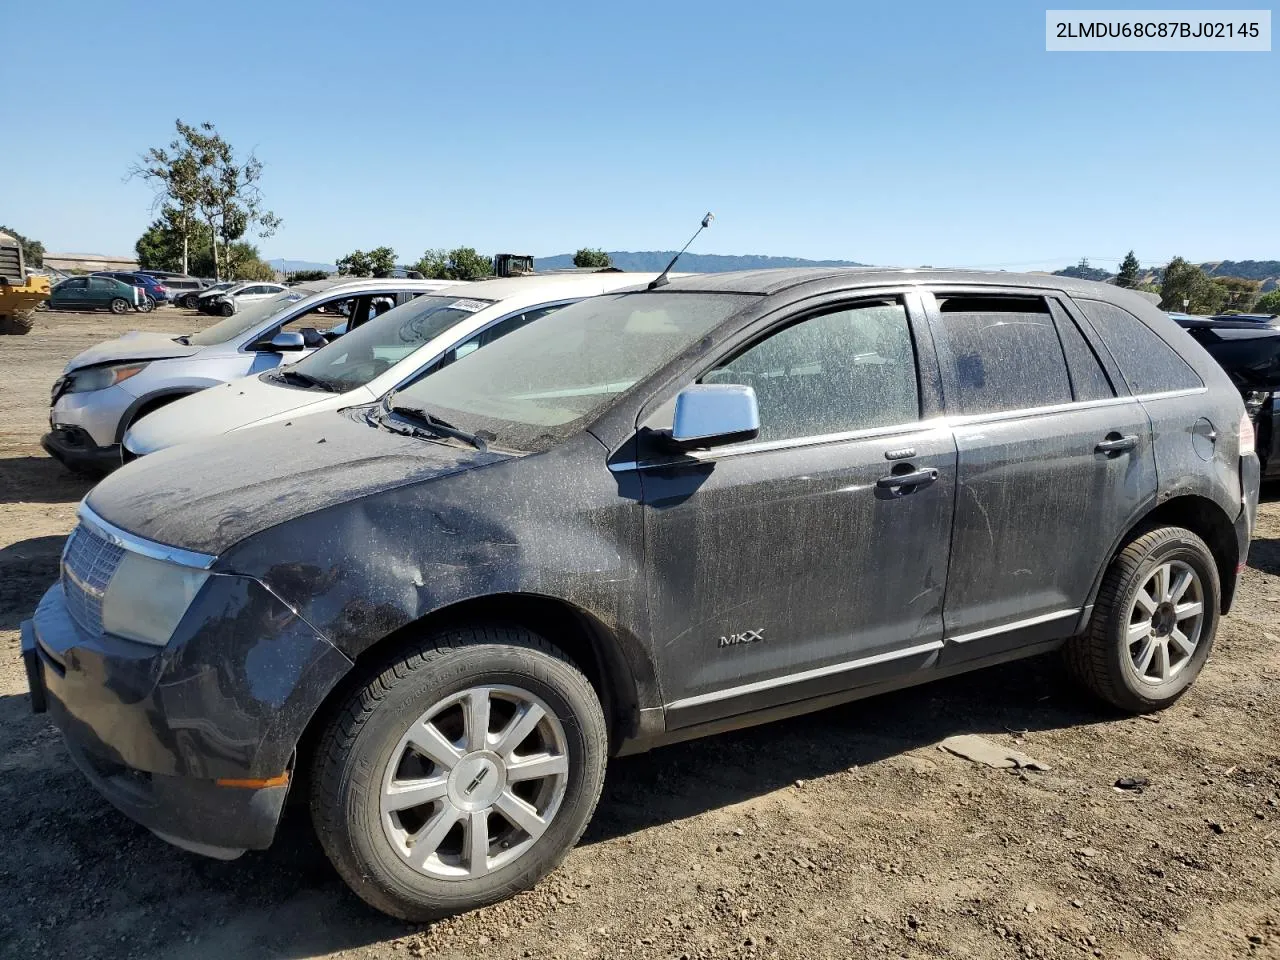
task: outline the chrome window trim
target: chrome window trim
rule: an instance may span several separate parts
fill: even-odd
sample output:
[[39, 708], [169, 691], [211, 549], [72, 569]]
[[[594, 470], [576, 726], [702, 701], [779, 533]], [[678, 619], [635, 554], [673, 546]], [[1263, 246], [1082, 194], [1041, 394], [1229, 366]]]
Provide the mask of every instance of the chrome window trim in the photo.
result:
[[209, 569], [216, 560], [215, 556], [179, 548], [137, 536], [110, 523], [101, 517], [89, 507], [86, 501], [82, 501], [78, 509], [78, 515], [81, 522], [101, 537], [128, 551], [153, 559], [201, 570]]
[[781, 440], [735, 444], [704, 451], [691, 451], [682, 459], [614, 462], [607, 466], [611, 472], [665, 468], [692, 462], [711, 462], [740, 455], [891, 436], [905, 436], [969, 426], [1128, 404], [1140, 401], [1152, 401], [1204, 394], [1209, 390], [1203, 386], [1147, 394], [1123, 396], [980, 414], [947, 416], [884, 427]]
[[902, 649], [834, 664], [797, 673], [772, 678], [678, 700], [664, 705], [667, 710], [688, 708], [819, 678], [908, 657], [941, 650], [945, 644], [941, 639]]
[[1077, 608], [1059, 611], [964, 634], [951, 636], [901, 649], [750, 683], [670, 702], [664, 706], [668, 710], [689, 708], [846, 672], [940, 650], [949, 644], [960, 644], [1079, 615], [1083, 611]]

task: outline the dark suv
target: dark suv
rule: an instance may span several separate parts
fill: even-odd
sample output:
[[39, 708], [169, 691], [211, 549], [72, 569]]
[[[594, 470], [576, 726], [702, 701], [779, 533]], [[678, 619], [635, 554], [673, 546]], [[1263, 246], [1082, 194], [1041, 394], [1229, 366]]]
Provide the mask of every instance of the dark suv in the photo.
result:
[[1280, 478], [1280, 408], [1275, 395], [1280, 388], [1280, 316], [1228, 315], [1213, 317], [1172, 314], [1173, 318], [1220, 363], [1238, 389], [1255, 428], [1257, 452], [1263, 478], [1268, 480]]
[[82, 771], [122, 811], [178, 845], [222, 858], [270, 844], [289, 790], [305, 793], [321, 842], [342, 875], [369, 904], [401, 917], [423, 919], [495, 901], [532, 884], [563, 857], [589, 822], [610, 756], [795, 713], [1062, 647], [1069, 670], [1098, 697], [1130, 712], [1155, 711], [1177, 700], [1202, 669], [1245, 560], [1257, 503], [1258, 466], [1242, 401], [1222, 369], [1163, 313], [1127, 290], [1058, 277], [928, 271], [783, 270], [675, 279], [661, 288], [600, 297], [564, 308], [374, 403], [189, 444], [127, 466], [91, 491], [63, 556], [63, 575], [21, 630], [35, 708], [48, 708]]

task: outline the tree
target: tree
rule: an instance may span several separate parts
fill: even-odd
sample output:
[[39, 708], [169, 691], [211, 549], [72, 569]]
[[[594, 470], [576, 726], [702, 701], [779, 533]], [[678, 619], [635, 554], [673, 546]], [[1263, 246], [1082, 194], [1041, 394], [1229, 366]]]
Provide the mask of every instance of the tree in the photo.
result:
[[410, 268], [421, 273], [426, 279], [450, 279], [466, 281], [482, 279], [492, 275], [492, 260], [478, 253], [473, 247], [459, 247], [446, 252], [442, 249], [428, 249], [419, 260]]
[[184, 237], [178, 229], [163, 217], [152, 223], [135, 244], [135, 251], [141, 268], [185, 272], [198, 276], [212, 276], [215, 271], [210, 245], [210, 234], [206, 225], [197, 221], [191, 231]]
[[234, 274], [230, 245], [242, 239], [251, 229], [260, 237], [270, 237], [283, 221], [264, 208], [259, 184], [264, 166], [252, 152], [241, 158], [210, 123], [190, 124], [175, 120], [178, 137], [165, 148], [150, 148], [130, 170], [128, 176], [145, 178], [157, 189], [154, 205], [160, 208], [163, 221], [181, 237], [184, 271], [188, 269], [188, 259], [197, 223], [206, 226], [214, 277]]
[[285, 282], [290, 285], [304, 283], [311, 281], [327, 279], [330, 275], [328, 272], [321, 270], [304, 270], [291, 272], [285, 274]]
[[1253, 308], [1256, 312], [1267, 314], [1280, 314], [1280, 287], [1263, 295], [1255, 304]]
[[366, 277], [372, 276], [372, 265], [368, 254], [363, 251], [357, 249], [335, 261], [339, 275], [345, 276]]
[[1236, 277], [1213, 277], [1210, 282], [1220, 288], [1224, 302], [1220, 309], [1225, 311], [1248, 312], [1253, 308], [1258, 298], [1261, 285], [1260, 281]]
[[581, 268], [608, 268], [613, 265], [609, 254], [598, 248], [587, 248], [583, 247], [576, 252], [573, 259], [574, 266]]
[[381, 246], [370, 251], [368, 257], [373, 276], [379, 278], [389, 277], [396, 270], [396, 253], [391, 247]]
[[44, 246], [40, 241], [36, 241], [26, 237], [11, 227], [0, 225], [0, 233], [7, 234], [17, 240], [22, 250], [24, 260], [27, 267], [43, 267]]
[[1172, 311], [1183, 311], [1199, 314], [1216, 314], [1227, 301], [1227, 294], [1223, 287], [1210, 281], [1200, 268], [1181, 257], [1174, 257], [1165, 268], [1162, 279], [1160, 309]]
[[1133, 250], [1130, 250], [1121, 263], [1115, 281], [1116, 286], [1133, 289], [1139, 285], [1140, 265]]

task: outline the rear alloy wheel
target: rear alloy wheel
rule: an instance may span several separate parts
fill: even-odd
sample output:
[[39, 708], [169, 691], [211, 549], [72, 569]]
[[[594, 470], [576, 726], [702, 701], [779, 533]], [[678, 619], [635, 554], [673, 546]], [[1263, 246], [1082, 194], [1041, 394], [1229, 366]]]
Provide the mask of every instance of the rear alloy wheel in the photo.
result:
[[381, 911], [409, 920], [424, 921], [490, 904], [532, 886], [563, 859], [586, 827], [603, 785], [608, 735], [599, 701], [584, 675], [545, 640], [523, 629], [484, 627], [455, 630], [404, 653], [352, 695], [324, 733], [312, 774], [311, 807], [318, 838], [341, 875], [362, 898]]
[[128, 312], [130, 305], [124, 298], [115, 298], [110, 301], [109, 309], [113, 314], [122, 315]]
[[1090, 690], [1113, 705], [1132, 712], [1147, 712], [1171, 705], [1191, 686], [1211, 652], [1220, 606], [1220, 583], [1215, 559], [1201, 537], [1181, 527], [1161, 527], [1137, 537], [1118, 554], [1105, 575], [1087, 632], [1069, 641], [1065, 651], [1068, 668]]

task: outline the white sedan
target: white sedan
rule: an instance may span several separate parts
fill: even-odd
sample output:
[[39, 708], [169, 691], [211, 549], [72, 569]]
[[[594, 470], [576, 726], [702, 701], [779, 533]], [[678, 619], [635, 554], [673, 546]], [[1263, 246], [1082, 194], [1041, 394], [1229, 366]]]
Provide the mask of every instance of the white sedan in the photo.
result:
[[590, 297], [646, 284], [657, 274], [607, 273], [549, 275], [489, 280], [446, 288], [396, 307], [295, 363], [232, 381], [179, 400], [135, 422], [124, 436], [125, 459], [146, 455], [175, 445], [273, 421], [372, 402], [533, 321], [568, 304]]

